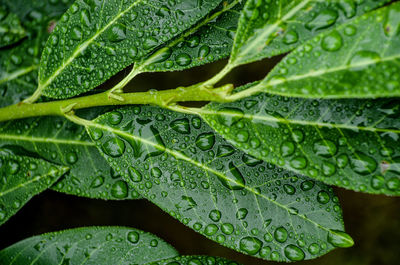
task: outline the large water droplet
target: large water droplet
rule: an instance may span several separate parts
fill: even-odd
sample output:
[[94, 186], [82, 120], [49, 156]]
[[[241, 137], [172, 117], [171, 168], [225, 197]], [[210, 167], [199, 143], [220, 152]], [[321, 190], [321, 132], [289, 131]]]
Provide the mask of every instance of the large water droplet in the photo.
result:
[[221, 212], [218, 210], [213, 210], [209, 213], [209, 217], [212, 221], [217, 222], [221, 219]]
[[135, 231], [132, 231], [127, 234], [127, 239], [130, 243], [135, 244], [139, 242], [140, 237], [139, 233]]
[[115, 158], [115, 157], [119, 157], [122, 156], [125, 150], [125, 142], [120, 139], [116, 137], [115, 137], [105, 142], [102, 146], [102, 150], [108, 155]]
[[333, 31], [322, 39], [321, 46], [323, 49], [330, 52], [337, 51], [341, 48], [343, 44], [343, 40], [341, 36], [337, 31]]
[[353, 171], [359, 174], [364, 175], [370, 174], [372, 173], [376, 170], [377, 166], [377, 162], [371, 157], [361, 152], [357, 151], [353, 155], [350, 160], [350, 164]]
[[236, 217], [238, 220], [242, 220], [246, 218], [248, 213], [248, 210], [245, 208], [241, 208], [237, 211], [236, 216]]
[[130, 179], [134, 182], [141, 182], [142, 180], [142, 174], [135, 168], [131, 166], [128, 169]]
[[209, 150], [214, 146], [215, 142], [215, 137], [214, 133], [210, 133], [204, 133], [199, 135], [196, 140], [196, 146], [202, 150], [203, 151], [205, 151]]
[[171, 123], [170, 125], [174, 131], [175, 131], [182, 134], [190, 134], [190, 129], [189, 120], [186, 118], [182, 118], [184, 119], [179, 119], [172, 122]]
[[304, 260], [305, 256], [305, 253], [298, 247], [294, 245], [290, 244], [291, 245], [286, 246], [284, 250], [285, 255], [289, 260], [294, 261], [299, 261]]
[[128, 195], [128, 187], [126, 183], [127, 182], [121, 181], [117, 181], [116, 184], [115, 182], [111, 188], [111, 192], [112, 196], [118, 199], [123, 199], [127, 197]]
[[287, 230], [283, 227], [279, 227], [275, 230], [274, 235], [274, 237], [276, 241], [282, 243], [286, 242], [288, 235], [288, 234]]
[[245, 237], [240, 240], [240, 249], [250, 255], [254, 255], [258, 253], [261, 248], [263, 244], [258, 238], [252, 237]]
[[320, 12], [310, 21], [306, 24], [306, 28], [310, 30], [317, 30], [326, 28], [334, 24], [338, 18], [338, 14], [336, 10], [327, 9], [325, 10]]
[[219, 176], [219, 178], [222, 184], [229, 189], [234, 190], [239, 190], [244, 189], [245, 185], [245, 181], [242, 174], [239, 170], [233, 163], [234, 162], [230, 162], [229, 165], [229, 171], [227, 171], [226, 176]]
[[350, 247], [354, 245], [354, 241], [353, 240], [347, 233], [341, 231], [335, 230], [329, 231], [327, 239], [329, 243], [336, 247], [345, 248]]

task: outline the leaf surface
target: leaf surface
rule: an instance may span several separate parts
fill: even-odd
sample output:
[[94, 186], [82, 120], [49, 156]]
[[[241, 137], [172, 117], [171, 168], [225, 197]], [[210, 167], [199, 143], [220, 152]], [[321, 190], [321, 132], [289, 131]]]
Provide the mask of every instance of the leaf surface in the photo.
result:
[[49, 31], [59, 17], [67, 8], [68, 4], [72, 2], [72, 0], [55, 2], [51, 0], [2, 0], [0, 3], [3, 3], [10, 11], [15, 13], [21, 19], [28, 30], [28, 37], [21, 44], [9, 49], [0, 49], [0, 107], [15, 104], [30, 96], [35, 90], [37, 86], [37, 80], [40, 58], [44, 45], [49, 35]]
[[87, 91], [101, 84], [113, 75], [133, 63], [148, 55], [158, 47], [167, 42], [195, 24], [212, 10], [217, 7], [221, 0], [212, 0], [194, 1], [190, 0], [174, 1], [161, 0], [154, 3], [147, 0], [133, 0], [123, 1], [117, 0], [101, 1], [91, 1], [77, 0], [63, 17], [47, 43], [42, 59], [40, 70], [38, 91], [51, 98], [68, 98]]
[[400, 101], [396, 99], [364, 100], [354, 99], [332, 100], [320, 100], [289, 98], [262, 93], [233, 103], [225, 104], [210, 104], [198, 112], [214, 129], [235, 146], [258, 158], [298, 173], [306, 175], [329, 184], [338, 186], [353, 190], [377, 194], [400, 195], [400, 144], [399, 139], [400, 129]]
[[179, 265], [183, 264], [194, 265], [202, 265], [200, 264], [214, 265], [218, 264], [219, 265], [239, 265], [239, 263], [227, 260], [223, 258], [218, 257], [206, 256], [180, 256], [169, 259], [160, 261], [157, 261], [157, 263], [150, 263], [147, 265]]
[[0, 48], [13, 44], [17, 42], [26, 36], [26, 32], [24, 28], [22, 27], [21, 22], [17, 15], [13, 13], [8, 11], [6, 7], [0, 4]]
[[139, 193], [188, 226], [220, 244], [250, 255], [270, 260], [291, 261], [314, 258], [328, 252], [335, 247], [327, 241], [331, 236], [345, 238], [348, 247], [352, 242], [338, 230], [343, 230], [341, 210], [337, 198], [329, 187], [299, 175], [295, 175], [249, 156], [233, 147], [213, 132], [211, 128], [198, 117], [176, 113], [153, 107], [130, 107], [102, 115], [89, 125], [92, 137], [112, 167], [122, 175]]
[[228, 57], [231, 51], [240, 13], [245, 5], [238, 0], [232, 0], [223, 2], [216, 11], [209, 15], [198, 25], [199, 29], [193, 28], [183, 34], [169, 43], [157, 53], [150, 56], [135, 64], [135, 68], [141, 68], [140, 72], [149, 72], [172, 71], [182, 70], [206, 64]]
[[[125, 181], [114, 171], [111, 168], [100, 154], [83, 127], [75, 124], [61, 117], [42, 117], [38, 118], [12, 121], [0, 124], [0, 146], [20, 146], [25, 150], [31, 152], [44, 159], [53, 163], [67, 166], [71, 170], [52, 188], [58, 191], [70, 194], [92, 198], [96, 198], [110, 200], [133, 199], [139, 198], [139, 194], [134, 189], [129, 187]], [[102, 109], [93, 109], [77, 113], [83, 117], [92, 119], [105, 111]]]
[[259, 60], [288, 52], [323, 31], [333, 28], [362, 14], [385, 4], [389, 0], [368, 0], [364, 1], [342, 0], [338, 1], [334, 0], [323, 1], [299, 0], [286, 0], [270, 1], [248, 0], [244, 10], [241, 15], [237, 33], [230, 60], [230, 65], [235, 66]]
[[55, 165], [41, 160], [28, 157], [16, 156], [0, 149], [0, 225], [4, 223], [34, 196], [40, 193], [48, 188], [60, 178], [68, 169], [68, 168]]
[[287, 96], [313, 98], [363, 98], [394, 97], [400, 95], [400, 3], [397, 2], [340, 26], [335, 29], [323, 33], [306, 43], [288, 56], [279, 64], [273, 70], [258, 87], [260, 91]]
[[39, 264], [43, 265], [66, 264], [72, 265], [91, 264], [103, 265], [116, 264], [124, 265], [137, 264], [145, 264], [165, 259], [176, 257], [178, 254], [174, 248], [162, 240], [155, 236], [135, 229], [119, 227], [91, 227], [74, 229], [32, 237], [17, 243], [1, 251], [0, 256], [1, 264]]

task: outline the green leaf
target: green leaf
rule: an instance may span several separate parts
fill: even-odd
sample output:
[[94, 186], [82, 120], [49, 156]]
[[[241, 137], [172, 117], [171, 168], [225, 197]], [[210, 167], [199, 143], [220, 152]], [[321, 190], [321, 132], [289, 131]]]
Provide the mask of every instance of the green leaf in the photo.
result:
[[24, 28], [22, 27], [21, 22], [18, 17], [18, 16], [13, 13], [9, 12], [5, 6], [1, 5], [0, 6], [0, 48], [13, 44], [19, 41], [26, 36], [26, 32]]
[[9, 10], [16, 13], [22, 20], [25, 26], [29, 29], [28, 38], [19, 45], [10, 49], [0, 49], [0, 93], [3, 97], [0, 97], [0, 107], [15, 104], [30, 96], [35, 90], [37, 86], [37, 80], [40, 58], [44, 44], [49, 35], [48, 31], [52, 26], [60, 14], [66, 10], [66, 4], [72, 0], [55, 2], [51, 0], [2, 0]]
[[257, 88], [260, 91], [287, 96], [294, 96], [312, 98], [370, 98], [400, 96], [400, 2], [396, 3], [367, 14], [342, 26], [319, 35], [306, 43], [288, 56], [279, 64], [275, 68]]
[[329, 184], [353, 190], [377, 194], [400, 195], [400, 144], [399, 139], [400, 129], [400, 103], [399, 99], [364, 100], [354, 99], [332, 100], [319, 100], [291, 98], [268, 95], [263, 93], [233, 103], [223, 104], [210, 104], [202, 110], [198, 110], [202, 117], [219, 133], [237, 147], [258, 158], [277, 165], [297, 173], [306, 175]]
[[112, 0], [102, 2], [77, 0], [63, 17], [56, 27], [47, 44], [41, 61], [38, 91], [51, 98], [64, 98], [71, 97], [91, 89], [101, 84], [113, 75], [133, 63], [148, 55], [159, 46], [177, 36], [185, 30], [192, 26], [212, 10], [217, 7], [221, 0], [206, 0], [202, 1], [184, 0], [178, 2], [163, 0], [153, 5], [144, 0], [130, 0], [126, 1]]
[[183, 264], [192, 265], [201, 265], [205, 264], [210, 265], [239, 265], [239, 263], [227, 260], [223, 258], [207, 256], [180, 256], [169, 259], [160, 261], [159, 261], [152, 263], [147, 264], [150, 265], [179, 265]]
[[[327, 29], [330, 29], [354, 18], [368, 11], [383, 5], [390, 0], [368, 0], [364, 1], [344, 0], [313, 1], [309, 0], [285, 0], [269, 1], [249, 0], [246, 4], [244, 11], [241, 16], [230, 61], [230, 65], [235, 66], [259, 60], [281, 54], [289, 51]], [[315, 61], [320, 63], [320, 60]]]
[[48, 188], [60, 178], [69, 168], [57, 166], [42, 160], [21, 156], [16, 156], [0, 149], [0, 225], [4, 223], [34, 196], [40, 193]]
[[17, 243], [1, 251], [0, 252], [0, 259], [3, 264], [39, 264], [43, 265], [66, 264], [72, 265], [91, 264], [103, 265], [118, 264], [145, 264], [164, 259], [176, 257], [178, 254], [174, 248], [162, 240], [155, 236], [135, 229], [119, 227], [92, 227], [90, 228], [84, 228], [74, 229], [32, 237]]
[[[71, 171], [51, 188], [69, 194], [92, 198], [96, 198], [109, 200], [134, 199], [140, 198], [138, 194], [134, 189], [129, 187], [125, 181], [116, 173], [110, 167], [100, 154], [83, 127], [70, 122], [62, 117], [45, 117], [41, 118], [37, 118], [13, 121], [0, 124], [0, 146], [11, 146], [16, 145], [21, 147], [52, 163], [68, 166]], [[92, 110], [77, 112], [83, 117], [91, 119], [104, 112], [104, 109], [92, 109]]]
[[139, 72], [149, 72], [172, 71], [182, 70], [210, 63], [228, 57], [231, 51], [234, 37], [240, 14], [244, 6], [237, 0], [230, 1], [224, 1], [216, 11], [207, 17], [198, 25], [199, 29], [194, 28], [186, 32], [177, 38], [171, 41], [168, 45], [149, 57], [145, 58], [140, 62], [136, 63], [135, 68], [142, 68]]
[[[343, 231], [341, 208], [331, 188], [302, 176], [293, 174], [254, 158], [236, 149], [213, 132], [211, 128], [196, 116], [177, 113], [153, 107], [130, 107], [102, 115], [93, 122], [88, 123], [90, 134], [107, 160], [139, 193], [188, 226], [220, 244], [250, 255], [270, 260], [291, 261], [314, 258], [330, 251], [337, 245], [330, 244], [329, 235], [342, 238], [338, 231]], [[117, 121], [114, 117], [120, 117]]]

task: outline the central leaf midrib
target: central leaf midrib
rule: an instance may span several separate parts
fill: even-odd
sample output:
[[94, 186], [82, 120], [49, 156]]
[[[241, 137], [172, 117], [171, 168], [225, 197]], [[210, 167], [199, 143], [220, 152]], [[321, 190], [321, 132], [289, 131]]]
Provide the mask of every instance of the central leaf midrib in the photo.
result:
[[[219, 177], [220, 177], [226, 181], [232, 182], [241, 187], [247, 190], [256, 196], [260, 196], [271, 203], [274, 204], [283, 209], [289, 214], [290, 214], [289, 208], [267, 197], [260, 193], [256, 192], [256, 190], [252, 188], [227, 177], [227, 176], [194, 160], [180, 153], [170, 149], [166, 147], [155, 143], [143, 138], [133, 135], [131, 135], [123, 131], [119, 130], [103, 125], [96, 123], [96, 119], [95, 122], [88, 122], [87, 125], [93, 127], [108, 131], [114, 134], [121, 135], [119, 136], [130, 138], [134, 140], [140, 141], [153, 147], [157, 149], [162, 150], [172, 155], [188, 162], [196, 166], [212, 173]], [[298, 214], [299, 217], [305, 220], [326, 231], [330, 232], [331, 230], [302, 215]]]
[[50, 85], [55, 78], [57, 78], [60, 73], [73, 62], [76, 57], [80, 55], [83, 50], [84, 50], [95, 40], [106, 30], [111, 26], [119, 19], [128, 12], [135, 6], [141, 2], [145, 1], [143, 0], [136, 0], [135, 2], [124, 11], [120, 13], [116, 16], [104, 27], [95, 34], [89, 39], [77, 47], [71, 57], [56, 70], [53, 75], [48, 78], [44, 84], [43, 85], [40, 79], [39, 80], [39, 90], [42, 90]]
[[19, 69], [18, 70], [11, 73], [7, 73], [6, 75], [2, 76], [1, 77], [0, 81], [0, 85], [7, 82], [11, 81], [29, 73], [39, 68], [39, 65], [33, 65], [31, 66]]
[[29, 137], [29, 136], [18, 135], [8, 134], [0, 134], [0, 139], [27, 142], [37, 142], [48, 143], [61, 144], [70, 145], [91, 146], [95, 146], [95, 144], [91, 142], [82, 141], [76, 140], [59, 139], [49, 138], [37, 137], [33, 136]]

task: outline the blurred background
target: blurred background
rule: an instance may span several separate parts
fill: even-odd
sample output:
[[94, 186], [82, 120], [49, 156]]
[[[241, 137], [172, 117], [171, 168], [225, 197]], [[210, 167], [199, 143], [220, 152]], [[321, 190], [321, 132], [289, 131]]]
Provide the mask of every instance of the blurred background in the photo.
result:
[[[108, 201], [94, 200], [66, 195], [51, 191], [46, 191], [33, 199], [19, 212], [0, 228], [0, 249], [4, 248], [25, 238], [44, 233], [85, 226], [125, 226], [137, 228], [155, 234], [174, 246], [183, 255], [210, 255], [224, 257], [241, 263], [245, 265], [253, 265], [282, 264], [255, 259], [235, 252], [203, 237], [179, 222], [160, 209], [145, 200], [127, 201]], [[340, 189], [335, 189], [343, 207], [346, 230], [355, 240], [355, 246], [348, 249], [338, 249], [316, 260], [300, 262], [296, 264], [351, 265], [391, 265], [400, 264], [400, 198], [364, 194]], [[129, 85], [128, 90], [135, 91], [141, 91], [149, 89], [161, 89], [174, 88], [181, 85], [187, 85], [206, 80], [219, 70], [226, 63], [222, 61], [211, 65], [196, 68], [188, 71], [173, 73], [146, 74], [138, 77]], [[231, 82], [237, 86], [256, 80], [262, 79], [281, 58], [276, 58], [256, 63], [237, 69], [222, 82]], [[130, 69], [127, 69], [105, 84], [104, 89], [116, 83]]]

